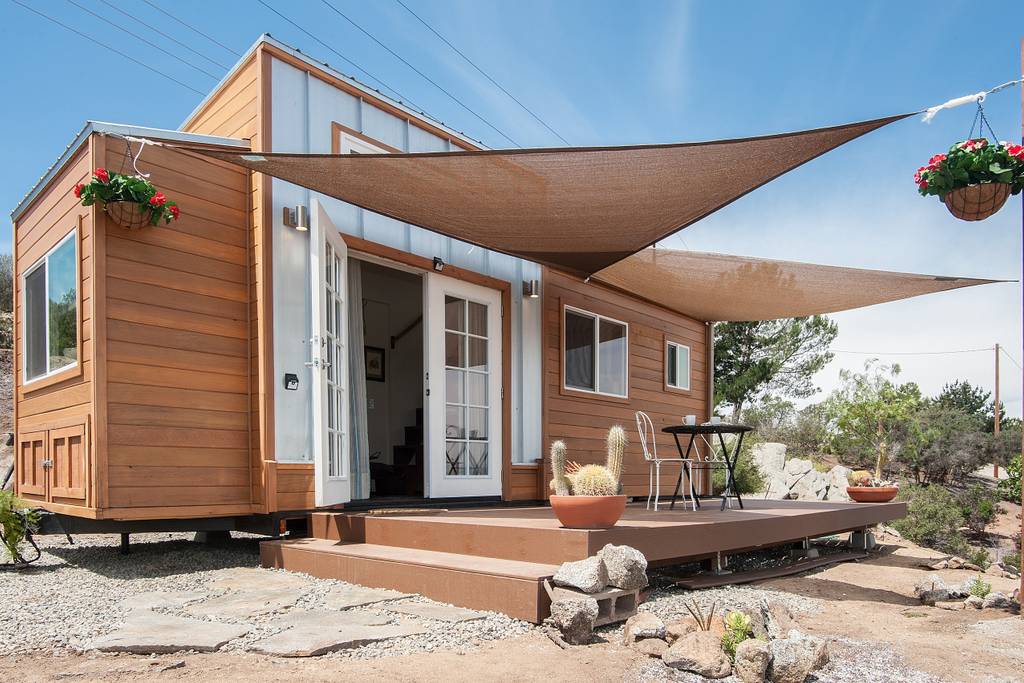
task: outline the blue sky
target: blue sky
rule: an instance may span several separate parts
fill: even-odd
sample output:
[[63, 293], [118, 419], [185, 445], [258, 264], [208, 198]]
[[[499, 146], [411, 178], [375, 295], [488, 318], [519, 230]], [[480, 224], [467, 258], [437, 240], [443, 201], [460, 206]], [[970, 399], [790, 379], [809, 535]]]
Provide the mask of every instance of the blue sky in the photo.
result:
[[[1019, 1], [917, 3], [486, 1], [405, 2], [574, 145], [687, 141], [754, 135], [828, 125], [915, 110], [1018, 77], [1024, 10]], [[873, 133], [781, 178], [663, 243], [667, 246], [851, 266], [983, 277], [1020, 278], [1022, 247], [1021, 197], [986, 222], [970, 224], [953, 220], [935, 198], [919, 199], [910, 178], [918, 165], [967, 134], [973, 114], [971, 106], [941, 113], [931, 125], [912, 119]], [[0, 0], [0, 55], [8, 66], [3, 78], [8, 97], [0, 117], [5, 136], [0, 174], [0, 206], [12, 209], [88, 118], [175, 129], [201, 97], [6, 0]], [[1018, 362], [1022, 360], [1020, 285], [994, 285], [835, 315], [841, 329], [836, 349], [865, 352], [970, 349], [1003, 343]], [[560, 141], [491, 85], [392, 0], [331, 2], [523, 146], [560, 145]], [[268, 3], [446, 123], [496, 148], [510, 144], [318, 1]], [[376, 86], [375, 82], [256, 2], [152, 0], [240, 54], [264, 31]], [[165, 17], [141, 0], [107, 0], [213, 60], [208, 62], [96, 0], [74, 0], [115, 24], [121, 25], [219, 77], [237, 56]], [[217, 82], [63, 0], [26, 3], [206, 93]], [[992, 353], [890, 357], [929, 393], [955, 377], [992, 387]], [[998, 137], [1018, 140], [1022, 127], [1019, 89], [990, 97], [985, 107]], [[1003, 390], [1010, 414], [1021, 415], [1021, 371], [1004, 358]], [[816, 378], [825, 392], [835, 385], [840, 367], [859, 367], [866, 356], [843, 353]], [[5, 220], [0, 249], [10, 250], [10, 224]]]

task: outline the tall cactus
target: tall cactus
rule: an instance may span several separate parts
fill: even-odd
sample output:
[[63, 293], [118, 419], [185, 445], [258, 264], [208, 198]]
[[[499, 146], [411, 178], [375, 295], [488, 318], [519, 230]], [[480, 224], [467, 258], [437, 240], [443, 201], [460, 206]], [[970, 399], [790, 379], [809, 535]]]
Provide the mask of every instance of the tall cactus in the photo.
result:
[[621, 479], [623, 454], [626, 442], [626, 437], [624, 429], [620, 425], [615, 425], [609, 431], [607, 437], [607, 453], [606, 466], [617, 486]]
[[551, 458], [553, 479], [551, 485], [556, 495], [563, 496], [571, 495], [570, 483], [566, 476], [565, 468], [566, 458], [566, 444], [562, 441], [558, 440], [551, 444], [550, 453]]

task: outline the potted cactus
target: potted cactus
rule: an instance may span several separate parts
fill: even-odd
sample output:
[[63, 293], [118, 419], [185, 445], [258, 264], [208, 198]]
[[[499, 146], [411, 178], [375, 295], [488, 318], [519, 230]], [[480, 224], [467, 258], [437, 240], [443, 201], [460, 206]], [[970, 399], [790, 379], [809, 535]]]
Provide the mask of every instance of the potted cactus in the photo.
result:
[[567, 450], [564, 441], [555, 441], [551, 446], [552, 478], [551, 487], [554, 492], [550, 497], [551, 506], [563, 527], [601, 529], [614, 527], [624, 511], [627, 497], [620, 494], [620, 481], [625, 443], [625, 433], [621, 426], [613, 426], [607, 435], [607, 457], [605, 465], [584, 465], [572, 472], [567, 472]]
[[877, 456], [874, 475], [866, 470], [859, 470], [852, 472], [848, 475], [849, 485], [846, 489], [848, 495], [854, 502], [873, 503], [882, 503], [891, 501], [899, 494], [898, 484], [883, 479], [883, 471], [888, 462], [887, 450], [882, 443]]

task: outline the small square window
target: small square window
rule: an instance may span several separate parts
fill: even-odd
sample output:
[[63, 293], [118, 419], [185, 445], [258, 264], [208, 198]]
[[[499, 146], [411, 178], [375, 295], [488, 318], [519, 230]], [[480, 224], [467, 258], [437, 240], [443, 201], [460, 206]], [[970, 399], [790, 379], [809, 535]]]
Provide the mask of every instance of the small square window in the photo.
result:
[[669, 387], [684, 390], [690, 390], [690, 347], [669, 341], [666, 348], [666, 382]]
[[22, 276], [25, 315], [24, 334], [24, 369], [26, 381], [31, 381], [76, 365], [78, 361], [78, 261], [76, 232], [72, 232]]
[[628, 393], [628, 327], [625, 323], [577, 309], [566, 307], [564, 311], [564, 386], [569, 389], [621, 397], [626, 397]]

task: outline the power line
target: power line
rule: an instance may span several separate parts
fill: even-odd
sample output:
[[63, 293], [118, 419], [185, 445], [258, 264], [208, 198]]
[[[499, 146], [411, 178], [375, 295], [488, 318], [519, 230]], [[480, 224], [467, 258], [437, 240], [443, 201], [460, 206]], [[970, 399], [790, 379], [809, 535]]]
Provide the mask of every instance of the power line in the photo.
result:
[[467, 105], [458, 98], [382, 42], [326, 0], [322, 0], [322, 2], [353, 26], [427, 81], [463, 108], [500, 135], [517, 147], [522, 147], [516, 141]]
[[14, 3], [67, 30], [72, 32], [109, 51], [125, 58], [132, 62], [177, 84], [201, 96], [205, 96], [205, 93], [145, 63], [74, 28], [63, 23], [58, 20], [31, 7], [18, 0], [10, 0]]
[[472, 60], [401, 0], [394, 0], [403, 8], [477, 71], [512, 100], [520, 107], [529, 114], [545, 128], [565, 144], [570, 146], [570, 143], [539, 116], [513, 95]]
[[410, 105], [417, 109], [421, 108], [385, 82], [371, 73], [342, 54], [330, 45], [319, 38], [303, 27], [286, 16], [263, 0], [258, 0], [262, 5], [282, 19], [333, 53], [345, 62], [357, 70], [365, 74], [371, 79], [379, 83], [381, 86], [395, 94], [399, 100], [406, 104]]
[[163, 9], [150, 0], [142, 0], [143, 2], [182, 25], [215, 44], [237, 57], [241, 57], [242, 53], [235, 50], [222, 43], [214, 38], [188, 23]]
[[200, 72], [215, 80], [219, 80], [220, 77], [180, 57], [158, 45], [135, 33], [117, 24], [85, 7], [74, 0], [66, 0], [71, 4], [77, 7], [83, 11], [111, 26], [120, 30], [125, 33], [159, 51]]
[[884, 356], [908, 356], [960, 354], [964, 353], [987, 352], [993, 351], [995, 347], [985, 347], [987, 348], [963, 349], [954, 350], [934, 351], [904, 352], [883, 352], [861, 351], [831, 349], [830, 353], [840, 353], [861, 355]]
[[220, 68], [227, 70], [229, 67], [207, 56], [188, 45], [178, 40], [164, 31], [147, 23], [130, 13], [118, 7], [107, 0], [99, 0], [103, 4], [140, 24], [150, 30], [161, 35], [164, 38], [202, 58]]
[[1005, 354], [1008, 359], [1012, 362], [1020, 369], [1024, 370], [1024, 367], [1012, 356], [1008, 353], [1002, 345], [1000, 345], [1000, 351]]

